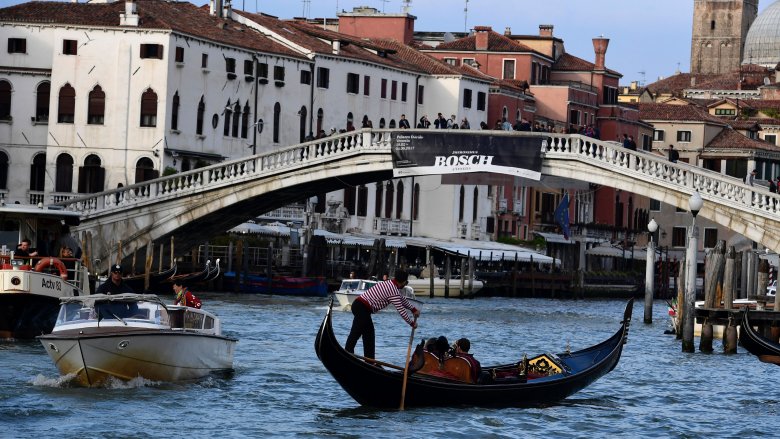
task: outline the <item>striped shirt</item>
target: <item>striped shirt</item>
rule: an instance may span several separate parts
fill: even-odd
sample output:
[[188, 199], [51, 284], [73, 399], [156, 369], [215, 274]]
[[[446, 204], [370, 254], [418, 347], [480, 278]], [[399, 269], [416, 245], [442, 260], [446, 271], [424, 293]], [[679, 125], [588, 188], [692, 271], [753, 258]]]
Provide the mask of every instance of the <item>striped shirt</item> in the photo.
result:
[[360, 295], [358, 299], [368, 306], [375, 313], [385, 308], [391, 303], [393, 304], [403, 319], [411, 326], [414, 322], [405, 309], [416, 311], [415, 307], [404, 297], [400, 294], [398, 288], [393, 280], [387, 280], [376, 284]]

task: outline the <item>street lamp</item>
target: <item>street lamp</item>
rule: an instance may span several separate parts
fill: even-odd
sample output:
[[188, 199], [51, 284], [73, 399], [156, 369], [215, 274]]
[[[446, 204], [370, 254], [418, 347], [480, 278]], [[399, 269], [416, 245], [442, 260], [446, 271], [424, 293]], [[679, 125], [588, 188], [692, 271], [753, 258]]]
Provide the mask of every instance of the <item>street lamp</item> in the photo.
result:
[[688, 202], [690, 211], [692, 215], [692, 223], [688, 239], [688, 246], [686, 256], [686, 285], [682, 331], [683, 335], [682, 348], [682, 352], [694, 352], [693, 332], [694, 326], [694, 312], [696, 292], [698, 232], [696, 226], [696, 217], [703, 205], [703, 200], [697, 191], [690, 196]]
[[646, 266], [645, 298], [644, 315], [644, 324], [652, 324], [652, 306], [654, 295], [654, 277], [655, 255], [655, 246], [653, 240], [653, 235], [658, 229], [658, 225], [654, 219], [651, 219], [647, 227], [649, 232], [649, 237], [647, 245]]

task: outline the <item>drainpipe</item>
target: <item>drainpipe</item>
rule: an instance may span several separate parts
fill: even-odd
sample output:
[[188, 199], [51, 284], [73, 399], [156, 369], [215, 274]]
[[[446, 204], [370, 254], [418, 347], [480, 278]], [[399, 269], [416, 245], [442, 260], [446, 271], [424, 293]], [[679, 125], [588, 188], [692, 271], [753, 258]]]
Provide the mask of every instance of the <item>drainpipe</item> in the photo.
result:
[[257, 124], [259, 120], [258, 101], [258, 63], [257, 54], [253, 54], [252, 58], [253, 58], [254, 85], [254, 110], [255, 118], [253, 126], [253, 135], [252, 154], [256, 155], [258, 127]]
[[416, 128], [416, 126], [418, 118], [417, 108], [418, 106], [417, 102], [419, 102], [418, 96], [419, 92], [419, 83], [420, 75], [417, 75], [415, 79], [414, 105], [414, 117], [412, 120], [412, 124], [411, 128]]
[[315, 64], [313, 61], [310, 65], [311, 71], [310, 96], [310, 102], [309, 109], [310, 107], [309, 116], [309, 132], [311, 132], [315, 138], [320, 134], [318, 133], [313, 133], [313, 119], [315, 114], [313, 104], [314, 106], [314, 91], [316, 78], [315, 77]]

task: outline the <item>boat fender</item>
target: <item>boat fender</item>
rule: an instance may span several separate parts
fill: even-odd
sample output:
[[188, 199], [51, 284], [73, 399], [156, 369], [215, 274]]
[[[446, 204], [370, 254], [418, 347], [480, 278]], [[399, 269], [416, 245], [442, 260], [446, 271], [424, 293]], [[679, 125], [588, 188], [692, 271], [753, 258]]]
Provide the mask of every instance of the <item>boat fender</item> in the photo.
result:
[[52, 257], [46, 257], [48, 258], [41, 259], [36, 265], [34, 269], [37, 272], [42, 272], [49, 267], [52, 266], [56, 267], [59, 270], [60, 276], [63, 280], [67, 280], [68, 275], [66, 266], [60, 259]]

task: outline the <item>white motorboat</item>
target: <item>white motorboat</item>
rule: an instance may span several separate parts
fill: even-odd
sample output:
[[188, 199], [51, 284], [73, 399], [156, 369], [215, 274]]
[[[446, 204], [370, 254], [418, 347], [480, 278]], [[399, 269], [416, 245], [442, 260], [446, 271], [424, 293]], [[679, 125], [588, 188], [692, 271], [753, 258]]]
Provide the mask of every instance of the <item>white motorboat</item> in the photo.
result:
[[[482, 281], [477, 279], [473, 279], [471, 292], [469, 292], [469, 283], [471, 281], [467, 278], [464, 279], [462, 293], [461, 290], [461, 278], [451, 278], [449, 284], [449, 298], [465, 297], [476, 294], [484, 285]], [[419, 279], [410, 276], [409, 284], [420, 297], [430, 297], [430, 278]], [[436, 277], [434, 279], [434, 297], [446, 297], [445, 292], [445, 279]]]
[[[337, 300], [341, 309], [348, 312], [351, 308], [351, 305], [358, 296], [371, 287], [380, 281], [375, 280], [353, 279], [343, 279], [339, 289], [333, 293]], [[413, 288], [406, 286], [401, 290], [401, 294], [417, 308], [420, 309], [423, 303], [416, 298]], [[389, 306], [387, 309], [395, 309]]]
[[52, 333], [38, 338], [62, 375], [74, 374], [76, 381], [85, 386], [101, 385], [110, 377], [127, 380], [139, 377], [155, 381], [174, 381], [198, 379], [214, 372], [224, 372], [232, 370], [234, 351], [237, 340], [222, 335], [221, 322], [217, 316], [204, 310], [182, 306], [166, 305], [155, 295], [121, 294], [62, 298], [60, 311]]
[[[64, 225], [79, 225], [79, 213], [64, 210], [14, 204], [8, 205], [2, 203], [0, 207], [0, 215], [3, 219], [0, 226], [0, 339], [32, 339], [39, 335], [51, 332], [57, 316], [60, 297], [80, 296], [89, 293], [87, 285], [88, 273], [77, 258], [58, 258], [48, 253], [59, 253], [53, 242], [49, 241], [50, 237], [60, 233]], [[29, 239], [38, 253], [45, 256], [28, 257], [15, 252], [17, 245], [24, 239]]]

